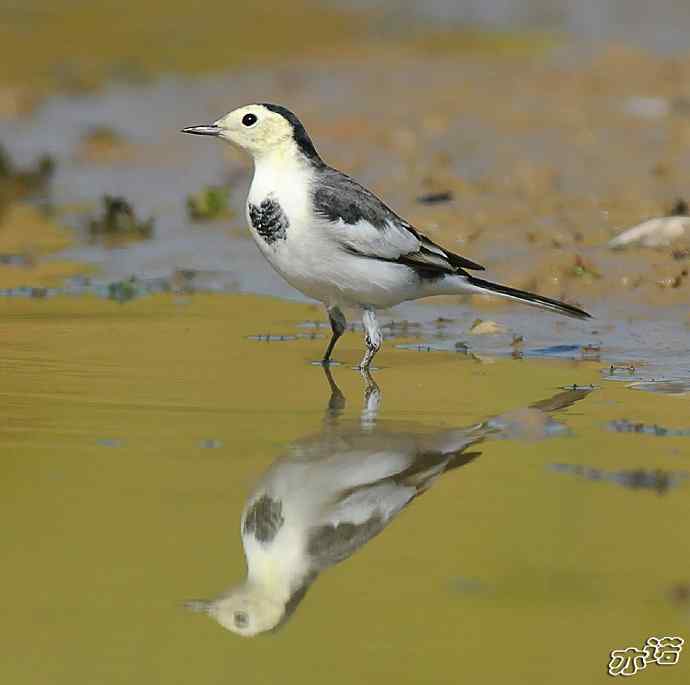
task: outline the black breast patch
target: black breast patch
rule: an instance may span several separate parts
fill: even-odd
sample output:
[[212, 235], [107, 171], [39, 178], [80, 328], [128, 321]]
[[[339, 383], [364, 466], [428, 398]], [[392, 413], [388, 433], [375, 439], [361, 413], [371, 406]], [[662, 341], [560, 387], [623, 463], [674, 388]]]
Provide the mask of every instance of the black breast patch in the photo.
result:
[[252, 226], [261, 236], [268, 245], [272, 244], [279, 240], [285, 240], [289, 221], [277, 200], [270, 195], [258, 205], [248, 203], [249, 215]]
[[242, 530], [246, 534], [253, 534], [258, 541], [263, 543], [267, 543], [274, 539], [284, 522], [284, 518], [282, 514], [282, 502], [271, 499], [268, 495], [264, 494], [259, 499], [255, 501], [247, 512]]

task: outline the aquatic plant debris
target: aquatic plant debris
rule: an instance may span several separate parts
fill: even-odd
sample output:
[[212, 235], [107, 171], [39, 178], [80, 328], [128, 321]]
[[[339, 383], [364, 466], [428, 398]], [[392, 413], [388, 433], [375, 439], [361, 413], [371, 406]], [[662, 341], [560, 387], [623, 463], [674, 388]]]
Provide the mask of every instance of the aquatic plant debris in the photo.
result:
[[298, 333], [295, 338], [306, 340], [316, 340], [323, 339], [327, 336], [314, 332], [310, 333]]
[[540, 348], [534, 348], [525, 352], [526, 356], [562, 357], [573, 358], [582, 352], [583, 346], [578, 344], [561, 344]]
[[89, 232], [92, 237], [149, 239], [153, 236], [154, 219], [140, 220], [136, 217], [135, 211], [125, 198], [115, 196], [105, 195], [103, 199], [103, 212], [100, 217], [92, 219], [89, 224]]
[[115, 282], [108, 285], [108, 299], [111, 299], [121, 303], [127, 302], [136, 298], [141, 293], [135, 278], [125, 281]]
[[638, 422], [634, 423], [624, 419], [608, 422], [607, 428], [613, 432], [622, 433], [632, 433], [648, 435], [653, 435], [659, 437], [669, 437], [690, 436], [690, 428], [686, 429], [675, 429], [665, 428], [655, 424], [651, 425]]
[[445, 352], [457, 354], [477, 359], [471, 352], [468, 344], [463, 341], [448, 340], [444, 341], [421, 343], [400, 343], [395, 345], [396, 350], [397, 349], [419, 352]]
[[450, 191], [443, 191], [441, 192], [430, 193], [422, 195], [417, 198], [417, 202], [424, 204], [437, 204], [449, 202], [453, 199], [453, 193]]
[[590, 264], [580, 255], [576, 255], [572, 266], [569, 270], [569, 275], [576, 278], [602, 279], [602, 274]]
[[407, 344], [399, 344], [395, 346], [396, 349], [409, 350], [419, 352], [446, 351], [448, 350], [445, 347], [431, 344], [415, 344], [409, 343]]
[[575, 475], [591, 481], [611, 482], [626, 488], [636, 490], [653, 490], [661, 495], [676, 487], [688, 477], [688, 473], [683, 471], [668, 471], [661, 469], [648, 470], [641, 468], [616, 471], [609, 471], [599, 468], [575, 464], [559, 463], [553, 463], [548, 466], [553, 471]]
[[222, 217], [227, 217], [231, 215], [228, 198], [228, 190], [218, 186], [207, 186], [196, 193], [189, 195], [187, 199], [187, 209], [189, 218], [194, 221], [200, 222], [205, 221], [210, 221]]
[[636, 390], [640, 390], [662, 394], [675, 395], [682, 395], [690, 393], [690, 380], [686, 379], [678, 379], [676, 380], [671, 379], [667, 380], [647, 380], [631, 383], [626, 387]]
[[50, 155], [44, 155], [38, 159], [34, 166], [19, 168], [15, 165], [4, 147], [0, 143], [0, 209], [10, 202], [45, 192], [55, 173], [56, 163]]
[[624, 374], [629, 376], [635, 374], [637, 370], [635, 365], [631, 363], [621, 362], [615, 362], [610, 365], [608, 369], [602, 370], [602, 373], [606, 373], [611, 376]]
[[260, 342], [280, 342], [293, 341], [298, 339], [298, 335], [276, 335], [268, 333], [264, 334], [258, 334], [246, 336], [248, 340]]

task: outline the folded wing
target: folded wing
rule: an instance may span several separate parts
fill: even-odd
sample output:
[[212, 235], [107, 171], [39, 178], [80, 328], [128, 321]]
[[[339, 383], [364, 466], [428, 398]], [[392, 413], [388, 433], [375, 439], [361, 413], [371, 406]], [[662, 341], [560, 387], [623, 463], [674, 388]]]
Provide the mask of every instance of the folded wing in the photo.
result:
[[313, 197], [316, 214], [324, 219], [325, 229], [331, 232], [332, 239], [349, 252], [365, 257], [404, 264], [422, 272], [433, 274], [452, 274], [463, 273], [463, 269], [484, 270], [483, 266], [444, 249], [419, 232], [410, 224], [395, 213], [376, 196], [353, 179], [337, 170], [327, 167], [320, 170], [315, 181]]

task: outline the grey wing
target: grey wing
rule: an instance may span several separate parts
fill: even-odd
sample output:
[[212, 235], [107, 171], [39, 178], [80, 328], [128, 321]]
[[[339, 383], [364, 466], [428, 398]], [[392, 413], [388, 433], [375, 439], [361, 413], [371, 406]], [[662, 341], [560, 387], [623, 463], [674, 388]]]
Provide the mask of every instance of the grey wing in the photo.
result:
[[406, 486], [387, 480], [372, 486], [360, 488], [349, 493], [329, 511], [322, 522], [310, 530], [307, 550], [315, 565], [320, 570], [346, 559], [367, 542], [382, 531], [403, 508], [412, 501], [417, 494], [417, 489], [412, 486]]
[[334, 238], [341, 246], [351, 252], [362, 256], [400, 263], [422, 271], [453, 274], [463, 273], [462, 269], [483, 270], [483, 266], [444, 249], [416, 230], [411, 224], [400, 217], [373, 193], [348, 176], [334, 169], [327, 167], [320, 171], [314, 183], [313, 201], [316, 213], [328, 222], [333, 231]]

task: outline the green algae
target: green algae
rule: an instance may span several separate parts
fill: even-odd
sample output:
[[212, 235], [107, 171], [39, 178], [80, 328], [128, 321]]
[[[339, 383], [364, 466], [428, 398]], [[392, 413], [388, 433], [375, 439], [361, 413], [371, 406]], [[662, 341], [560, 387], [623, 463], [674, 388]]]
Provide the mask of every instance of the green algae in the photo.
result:
[[149, 218], [144, 220], [137, 217], [133, 207], [125, 198], [106, 195], [103, 199], [103, 209], [101, 215], [91, 220], [88, 227], [90, 238], [95, 239], [105, 239], [110, 241], [143, 240], [152, 238], [154, 230], [154, 218]]
[[230, 217], [232, 214], [229, 207], [228, 192], [226, 188], [215, 186], [206, 186], [197, 192], [189, 195], [187, 199], [187, 211], [190, 219], [197, 222], [210, 221], [224, 217]]

